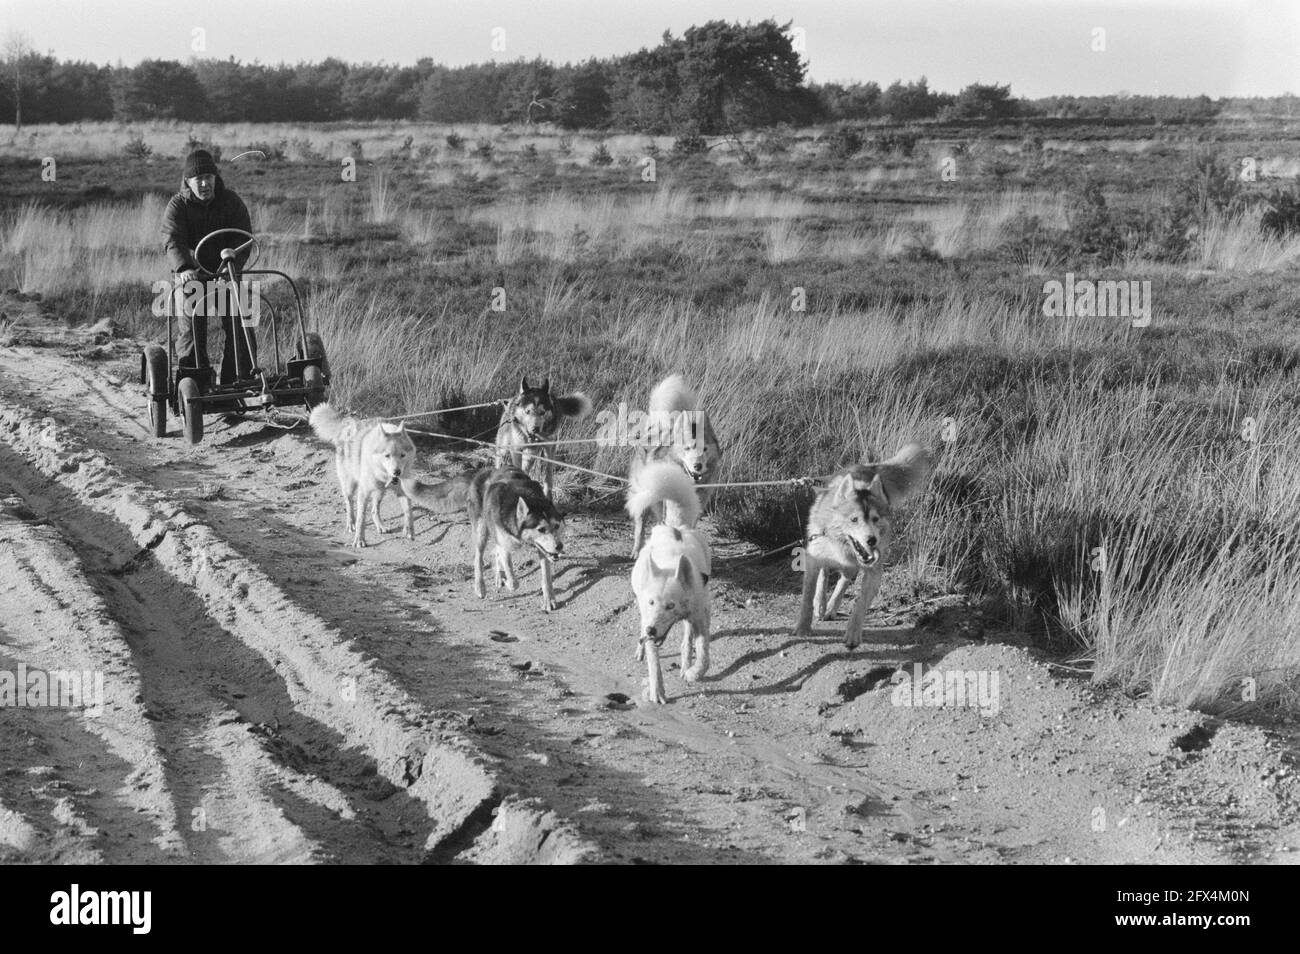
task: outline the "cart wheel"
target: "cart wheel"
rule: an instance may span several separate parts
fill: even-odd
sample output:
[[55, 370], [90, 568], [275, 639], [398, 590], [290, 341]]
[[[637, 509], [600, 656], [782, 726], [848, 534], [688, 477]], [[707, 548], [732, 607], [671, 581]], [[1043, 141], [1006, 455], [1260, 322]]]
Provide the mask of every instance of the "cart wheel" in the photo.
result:
[[166, 410], [168, 389], [167, 352], [158, 344], [150, 344], [145, 347], [142, 357], [143, 361], [143, 382], [146, 387], [146, 396], [150, 421], [154, 437], [158, 438], [165, 437], [167, 429]]
[[305, 402], [309, 410], [314, 408], [325, 401], [325, 388], [323, 371], [317, 366], [309, 366], [304, 368], [302, 373], [303, 385], [307, 391]]
[[189, 444], [197, 444], [203, 439], [203, 417], [202, 410], [189, 404], [188, 399], [200, 396], [200, 389], [197, 382], [194, 378], [186, 377], [179, 382], [177, 390], [177, 398], [182, 420], [184, 436]]

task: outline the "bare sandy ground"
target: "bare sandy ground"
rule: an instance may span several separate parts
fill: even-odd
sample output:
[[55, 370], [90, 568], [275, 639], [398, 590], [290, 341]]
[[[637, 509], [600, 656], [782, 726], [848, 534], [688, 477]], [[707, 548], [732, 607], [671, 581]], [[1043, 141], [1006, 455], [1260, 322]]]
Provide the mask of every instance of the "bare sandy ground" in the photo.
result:
[[[575, 512], [557, 582], [558, 612], [540, 612], [536, 565], [525, 564], [518, 593], [471, 594], [467, 527], [421, 514], [414, 543], [390, 532], [363, 551], [348, 549], [330, 451], [304, 430], [216, 422], [201, 445], [148, 436], [135, 341], [60, 333], [34, 303], [5, 297], [17, 344], [0, 348], [0, 668], [90, 669], [106, 675], [103, 713], [52, 708], [0, 708], [0, 860], [12, 862], [477, 862], [1288, 863], [1300, 858], [1296, 726], [1229, 723], [1097, 690], [972, 613], [958, 596], [909, 606], [889, 574], [860, 648], [842, 647], [843, 621], [816, 627], [812, 640], [791, 640], [799, 580], [785, 561], [756, 561], [749, 545], [717, 538], [712, 671], [700, 685], [686, 686], [666, 652], [668, 706], [637, 706], [644, 671], [635, 661], [628, 522], [613, 511]], [[895, 685], [915, 665], [998, 678], [995, 705], [936, 705]], [[453, 473], [472, 457], [423, 452], [425, 474]]]

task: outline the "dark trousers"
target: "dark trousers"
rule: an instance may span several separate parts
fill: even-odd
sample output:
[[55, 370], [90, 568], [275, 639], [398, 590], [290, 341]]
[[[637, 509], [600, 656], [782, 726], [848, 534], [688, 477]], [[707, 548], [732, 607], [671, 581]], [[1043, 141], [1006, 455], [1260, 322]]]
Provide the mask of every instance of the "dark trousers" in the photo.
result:
[[255, 331], [251, 328], [244, 328], [230, 313], [230, 308], [219, 308], [215, 297], [224, 292], [224, 288], [210, 294], [202, 301], [193, 301], [189, 308], [180, 292], [174, 298], [174, 312], [177, 322], [176, 352], [178, 365], [182, 367], [207, 367], [211, 365], [207, 347], [207, 335], [209, 315], [219, 315], [225, 342], [218, 380], [220, 384], [229, 384], [237, 380], [236, 353], [238, 354], [238, 368], [246, 378], [255, 366], [257, 351]]

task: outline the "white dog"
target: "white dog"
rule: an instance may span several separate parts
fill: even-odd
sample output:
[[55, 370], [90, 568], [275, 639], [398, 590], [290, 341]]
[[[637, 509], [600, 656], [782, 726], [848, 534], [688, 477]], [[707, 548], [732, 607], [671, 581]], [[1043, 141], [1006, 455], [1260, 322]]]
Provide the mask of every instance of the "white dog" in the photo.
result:
[[373, 504], [371, 512], [376, 530], [381, 533], [386, 532], [379, 515], [379, 506], [386, 492], [392, 488], [401, 500], [404, 511], [404, 524], [408, 537], [414, 538], [410, 502], [401, 487], [401, 480], [410, 474], [416, 455], [415, 445], [402, 424], [391, 424], [378, 419], [358, 419], [340, 412], [329, 404], [316, 405], [310, 415], [310, 424], [317, 436], [336, 446], [336, 469], [345, 503], [348, 532], [353, 534], [352, 547], [365, 547], [365, 519], [368, 504]]
[[643, 700], [657, 704], [666, 702], [658, 650], [673, 626], [680, 622], [683, 628], [681, 674], [688, 683], [698, 681], [708, 669], [710, 610], [707, 584], [711, 570], [710, 548], [704, 534], [694, 528], [701, 508], [693, 483], [677, 462], [650, 462], [636, 472], [628, 492], [627, 511], [635, 518], [652, 507], [665, 503], [666, 522], [654, 525], [632, 568], [631, 583], [640, 614], [637, 659], [646, 658], [648, 675]]
[[[637, 446], [633, 453], [629, 477], [634, 482], [640, 470], [653, 462], [666, 460], [675, 463], [695, 485], [714, 483], [721, 470], [723, 455], [721, 444], [711, 424], [708, 414], [699, 408], [699, 399], [681, 374], [673, 374], [658, 384], [650, 394], [648, 405], [649, 435], [654, 442]], [[633, 513], [634, 536], [633, 559], [640, 553], [644, 531], [645, 513]], [[712, 488], [696, 488], [702, 510], [707, 509], [716, 490]], [[663, 514], [653, 513], [650, 519], [663, 520]]]

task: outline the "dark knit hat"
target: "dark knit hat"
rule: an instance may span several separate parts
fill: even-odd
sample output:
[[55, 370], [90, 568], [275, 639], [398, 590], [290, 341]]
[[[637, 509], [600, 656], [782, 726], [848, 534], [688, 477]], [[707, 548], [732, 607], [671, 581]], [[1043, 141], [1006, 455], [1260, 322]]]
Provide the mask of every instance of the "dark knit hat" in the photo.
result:
[[211, 154], [205, 150], [195, 150], [187, 156], [185, 163], [183, 177], [186, 180], [205, 174], [218, 174], [218, 168]]

